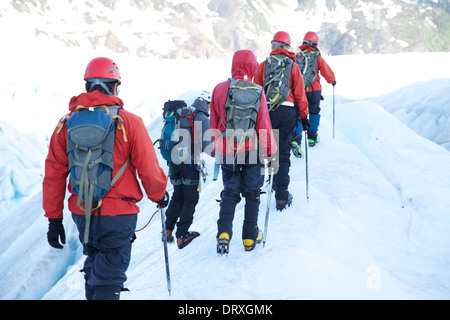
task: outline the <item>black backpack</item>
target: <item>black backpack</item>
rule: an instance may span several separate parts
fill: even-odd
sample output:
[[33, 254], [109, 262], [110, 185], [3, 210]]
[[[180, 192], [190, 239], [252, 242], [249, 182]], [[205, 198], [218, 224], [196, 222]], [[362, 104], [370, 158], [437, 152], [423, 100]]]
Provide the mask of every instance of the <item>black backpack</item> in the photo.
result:
[[296, 62], [302, 74], [304, 82], [304, 87], [307, 88], [313, 83], [317, 76], [316, 70], [318, 59], [320, 52], [318, 51], [312, 51], [308, 50], [306, 51], [300, 51], [296, 56]]
[[265, 73], [265, 84], [264, 89], [267, 100], [270, 105], [269, 107], [269, 111], [275, 109], [285, 101], [289, 95], [290, 91], [290, 78], [294, 61], [290, 57], [282, 55], [272, 55], [266, 58]]

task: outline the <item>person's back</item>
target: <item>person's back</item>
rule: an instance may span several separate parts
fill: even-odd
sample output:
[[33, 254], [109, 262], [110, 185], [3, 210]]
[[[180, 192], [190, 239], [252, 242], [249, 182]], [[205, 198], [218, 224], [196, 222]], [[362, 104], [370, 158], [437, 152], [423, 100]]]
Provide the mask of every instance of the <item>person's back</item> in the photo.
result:
[[[323, 99], [321, 94], [322, 86], [320, 80], [320, 76], [324, 77], [326, 81], [334, 86], [336, 82], [335, 74], [320, 53], [318, 48], [319, 36], [314, 32], [310, 31], [305, 34], [302, 45], [299, 46], [300, 52], [308, 53], [309, 52], [315, 53], [317, 61], [313, 67], [314, 70], [311, 84], [306, 87], [306, 95], [308, 102], [308, 106], [310, 126], [308, 133], [308, 142], [309, 146], [315, 146], [319, 141], [318, 131], [320, 123], [320, 110], [321, 112], [320, 104], [322, 99]], [[302, 126], [299, 122], [297, 131], [293, 133], [293, 140], [297, 145], [301, 145], [301, 136]]]
[[201, 234], [198, 232], [189, 230], [194, 218], [195, 208], [199, 200], [199, 194], [201, 186], [201, 179], [206, 179], [206, 175], [204, 163], [202, 159], [202, 154], [212, 142], [212, 137], [207, 138], [206, 134], [210, 129], [208, 104], [209, 105], [211, 99], [211, 95], [209, 91], [204, 90], [194, 102], [188, 108], [193, 118], [190, 130], [190, 158], [180, 163], [169, 162], [169, 177], [174, 189], [172, 197], [166, 212], [166, 222], [167, 238], [170, 243], [174, 241], [173, 230], [176, 228], [175, 236], [177, 240], [178, 249], [181, 249], [188, 245], [193, 240]]
[[[123, 101], [117, 97], [117, 87], [120, 83], [120, 74], [117, 65], [109, 58], [96, 58], [89, 63], [85, 73], [86, 92], [72, 98], [69, 104], [70, 113], [61, 120], [51, 137], [48, 154], [45, 163], [45, 175], [43, 183], [43, 207], [49, 222], [48, 242], [52, 247], [61, 248], [65, 241], [65, 234], [62, 222], [66, 183], [66, 179], [69, 174], [68, 135], [68, 123], [71, 117], [75, 117], [74, 113], [90, 112], [100, 105], [107, 113], [110, 106], [119, 106], [118, 115], [115, 121], [115, 133], [112, 177], [118, 177], [106, 194], [90, 208], [86, 208], [86, 198], [80, 199], [81, 195], [69, 181], [68, 189], [71, 194], [68, 201], [68, 207], [77, 226], [83, 245], [83, 251], [87, 256], [84, 266], [87, 299], [118, 299], [126, 277], [125, 272], [129, 263], [131, 244], [139, 210], [137, 204], [143, 197], [137, 178], [137, 172], [147, 195], [150, 200], [163, 207], [168, 201], [165, 190], [167, 181], [166, 177], [158, 162], [154, 148], [145, 126], [141, 118], [123, 109]], [[88, 168], [96, 165], [87, 158]], [[91, 209], [93, 215], [85, 216]], [[112, 265], [114, 272], [110, 272]], [[86, 239], [81, 235], [87, 235]]]
[[277, 148], [268, 113], [267, 104], [263, 90], [260, 90], [258, 112], [254, 128], [258, 136], [257, 139], [249, 138], [243, 143], [234, 141], [234, 135], [228, 129], [226, 104], [229, 97], [229, 89], [232, 83], [243, 81], [255, 87], [251, 82], [258, 66], [256, 58], [250, 50], [240, 50], [234, 53], [232, 64], [232, 78], [217, 85], [213, 90], [211, 105], [211, 128], [215, 133], [215, 151], [221, 161], [223, 188], [220, 205], [219, 218], [217, 222], [217, 252], [221, 254], [228, 253], [230, 241], [233, 235], [233, 222], [236, 205], [241, 199], [241, 195], [245, 198], [244, 219], [242, 234], [243, 245], [246, 251], [251, 251], [262, 238], [262, 233], [258, 227], [258, 218], [260, 199], [260, 190], [264, 181], [264, 167], [263, 158], [258, 156], [252, 158], [252, 153], [267, 156], [273, 155]]
[[[267, 103], [264, 93], [261, 97], [259, 110], [255, 126], [255, 130], [259, 134], [258, 139], [259, 145], [255, 145], [254, 139], [249, 139], [241, 149], [237, 150], [235, 145], [229, 148], [230, 142], [228, 137], [220, 135], [227, 130], [227, 115], [224, 106], [226, 106], [228, 89], [230, 84], [230, 78], [216, 85], [212, 94], [213, 98], [211, 102], [210, 117], [211, 128], [215, 136], [214, 143], [215, 149], [221, 156], [233, 153], [247, 151], [251, 149], [262, 148], [266, 154], [275, 154], [277, 147], [276, 143], [273, 137], [272, 128], [268, 114], [267, 107]], [[254, 74], [258, 67], [258, 64], [254, 55], [250, 50], [240, 50], [235, 52], [232, 62], [231, 78], [251, 82]], [[260, 134], [265, 131], [268, 134]], [[231, 152], [226, 151], [231, 150]]]
[[[296, 57], [295, 53], [288, 51], [291, 41], [290, 36], [286, 32], [280, 31], [275, 34], [272, 40], [272, 51], [269, 56], [280, 55], [290, 57], [294, 62], [289, 80], [290, 88], [289, 96], [277, 107], [272, 109], [269, 113], [273, 129], [278, 129], [279, 134], [278, 171], [274, 180], [274, 184], [276, 203], [276, 208], [281, 211], [287, 206], [291, 205], [293, 197], [288, 190], [290, 179], [289, 175], [290, 161], [291, 139], [292, 132], [299, 118], [307, 127], [309, 123], [307, 117], [308, 113], [307, 106], [308, 108], [303, 81], [299, 68], [295, 62]], [[261, 63], [255, 76], [255, 83], [262, 85], [267, 89], [266, 68], [267, 59]]]

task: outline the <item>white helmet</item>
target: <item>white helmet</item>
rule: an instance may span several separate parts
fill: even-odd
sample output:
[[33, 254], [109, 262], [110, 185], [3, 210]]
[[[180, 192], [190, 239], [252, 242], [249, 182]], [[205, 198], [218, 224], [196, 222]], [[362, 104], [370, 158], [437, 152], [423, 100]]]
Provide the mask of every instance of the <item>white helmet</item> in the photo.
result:
[[211, 101], [211, 92], [207, 90], [203, 90], [199, 96], [198, 98], [203, 99], [206, 103], [210, 103]]

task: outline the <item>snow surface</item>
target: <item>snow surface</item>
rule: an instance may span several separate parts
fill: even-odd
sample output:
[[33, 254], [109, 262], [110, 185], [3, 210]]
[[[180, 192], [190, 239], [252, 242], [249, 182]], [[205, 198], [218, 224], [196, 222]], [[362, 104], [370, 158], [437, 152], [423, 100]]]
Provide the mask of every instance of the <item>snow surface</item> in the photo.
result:
[[[305, 160], [292, 158], [290, 191], [294, 196], [294, 204], [283, 212], [277, 212], [272, 201], [266, 245], [245, 253], [240, 239], [244, 201], [237, 206], [233, 237], [228, 257], [219, 257], [216, 253], [216, 227], [222, 183], [212, 181], [213, 159], [204, 156], [210, 173], [203, 187], [191, 229], [202, 235], [181, 251], [174, 245], [169, 246], [172, 295], [168, 296], [161, 232], [160, 214], [156, 214], [148, 227], [137, 233], [126, 285], [131, 291], [122, 294], [121, 299], [444, 299], [450, 299], [450, 216], [450, 153], [444, 148], [418, 134], [423, 129], [447, 133], [450, 126], [448, 88], [450, 84], [449, 53], [414, 54], [339, 56], [326, 58], [337, 74], [336, 99], [336, 136], [332, 136], [332, 88], [323, 82], [325, 99], [322, 103], [321, 141], [316, 147], [308, 149], [309, 173], [309, 201], [306, 201]], [[35, 51], [36, 59], [23, 60], [23, 69], [6, 64], [0, 82], [1, 113], [0, 130], [0, 299], [84, 299], [84, 281], [80, 272], [84, 259], [75, 226], [68, 211], [64, 211], [67, 242], [63, 250], [52, 249], [46, 241], [47, 221], [43, 216], [41, 186], [48, 139], [59, 119], [66, 113], [70, 97], [83, 91], [82, 75], [86, 64], [93, 56], [108, 55], [120, 65], [123, 79], [120, 95], [127, 109], [143, 117], [153, 141], [159, 137], [161, 126], [161, 110], [164, 100], [180, 98], [192, 101], [201, 90], [210, 89], [230, 76], [231, 61], [203, 60], [169, 61], [137, 58], [103, 52], [84, 52], [78, 49], [64, 49], [44, 47]], [[155, 203], [143, 199], [137, 228], [144, 226], [156, 210]], [[420, 74], [410, 68], [424, 57], [432, 67]], [[263, 229], [267, 197], [263, 194], [261, 203], [259, 225]], [[387, 78], [381, 66], [395, 67], [396, 79]], [[401, 121], [402, 114], [415, 114], [419, 116]], [[426, 109], [428, 117], [416, 121]], [[167, 167], [160, 157], [160, 162], [167, 172]]]

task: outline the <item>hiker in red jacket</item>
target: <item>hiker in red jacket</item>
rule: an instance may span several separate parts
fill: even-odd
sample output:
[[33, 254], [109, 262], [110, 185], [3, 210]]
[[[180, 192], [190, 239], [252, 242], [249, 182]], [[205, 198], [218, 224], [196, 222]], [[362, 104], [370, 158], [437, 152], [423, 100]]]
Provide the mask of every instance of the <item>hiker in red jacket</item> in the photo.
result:
[[[229, 243], [233, 235], [232, 228], [236, 205], [241, 199], [241, 195], [245, 198], [244, 219], [242, 231], [242, 237], [245, 250], [250, 252], [262, 239], [262, 233], [258, 227], [258, 217], [260, 201], [260, 190], [264, 182], [264, 160], [261, 156], [270, 157], [275, 154], [277, 147], [268, 113], [267, 104], [262, 87], [251, 83], [258, 66], [256, 58], [251, 50], [239, 50], [234, 53], [231, 71], [232, 79], [219, 83], [213, 90], [210, 108], [210, 124], [214, 134], [214, 143], [216, 155], [221, 158], [222, 178], [224, 188], [221, 194], [219, 218], [217, 222], [218, 229], [217, 236], [218, 243], [217, 250], [219, 254], [228, 253]], [[259, 105], [254, 128], [258, 138], [250, 138], [243, 143], [236, 142], [224, 133], [232, 133], [236, 130], [227, 129], [228, 124], [226, 107], [229, 89], [237, 85], [241, 86], [258, 93]], [[236, 108], [229, 114], [231, 121], [237, 120], [230, 115], [238, 112]], [[235, 84], [231, 84], [238, 80]]]
[[[112, 173], [113, 178], [120, 169], [130, 159], [119, 178], [102, 199], [101, 205], [97, 208], [100, 202], [93, 204], [90, 220], [89, 239], [83, 246], [83, 252], [87, 257], [84, 264], [86, 298], [104, 300], [119, 299], [126, 277], [125, 273], [129, 265], [131, 249], [139, 208], [136, 204], [144, 197], [137, 178], [138, 174], [147, 195], [151, 201], [158, 203], [158, 207], [167, 206], [168, 196], [166, 189], [167, 179], [158, 162], [152, 142], [141, 118], [123, 109], [123, 101], [117, 97], [117, 87], [120, 83], [120, 74], [117, 65], [109, 58], [95, 58], [88, 64], [84, 78], [86, 82], [86, 92], [71, 98], [68, 111], [74, 112], [78, 108], [86, 108], [103, 105], [108, 106], [120, 105], [119, 114], [120, 119], [117, 123], [113, 155], [114, 169]], [[55, 129], [50, 141], [49, 150], [45, 163], [45, 176], [43, 182], [43, 208], [49, 221], [48, 242], [53, 247], [61, 249], [65, 243], [65, 232], [62, 224], [66, 182], [69, 173], [68, 169], [69, 159], [67, 152], [68, 139], [67, 120], [72, 115], [70, 113], [63, 118]], [[83, 200], [81, 208], [77, 205], [78, 196], [69, 180], [68, 189], [69, 193], [68, 208], [81, 236], [85, 231], [86, 220]]]
[[[306, 89], [306, 95], [308, 102], [310, 127], [307, 133], [308, 135], [308, 143], [311, 147], [316, 145], [319, 141], [318, 130], [320, 122], [320, 103], [323, 98], [321, 94], [322, 87], [320, 80], [319, 71], [326, 81], [334, 86], [336, 85], [336, 81], [335, 74], [320, 54], [320, 52], [317, 46], [318, 45], [319, 37], [315, 32], [310, 31], [305, 34], [302, 45], [299, 46], [300, 52], [296, 55], [307, 54], [310, 52], [315, 53], [310, 57], [315, 57], [316, 59], [309, 58], [311, 66], [315, 65], [314, 72], [310, 74], [313, 77], [310, 85]], [[302, 126], [299, 121], [293, 133], [293, 148], [296, 149], [301, 145], [302, 131]], [[297, 57], [297, 63], [299, 60]], [[300, 156], [301, 152], [299, 148]]]
[[287, 97], [281, 104], [274, 107], [269, 106], [269, 113], [273, 129], [279, 129], [279, 168], [274, 180], [275, 195], [276, 201], [276, 208], [281, 211], [292, 203], [293, 197], [288, 190], [290, 179], [289, 175], [290, 163], [291, 140], [292, 132], [299, 118], [306, 130], [309, 128], [308, 113], [308, 104], [305, 93], [303, 79], [297, 64], [295, 63], [296, 57], [295, 53], [288, 51], [290, 47], [291, 41], [289, 34], [283, 31], [279, 31], [274, 36], [272, 40], [272, 51], [267, 59], [260, 64], [255, 76], [255, 83], [265, 87], [266, 92], [266, 96], [270, 97], [269, 86], [269, 80], [265, 77], [270, 75], [269, 70], [272, 55], [278, 58], [288, 57], [294, 62], [288, 61], [292, 69], [285, 68], [287, 73], [282, 77], [290, 80], [286, 85], [286, 89], [288, 93]]

